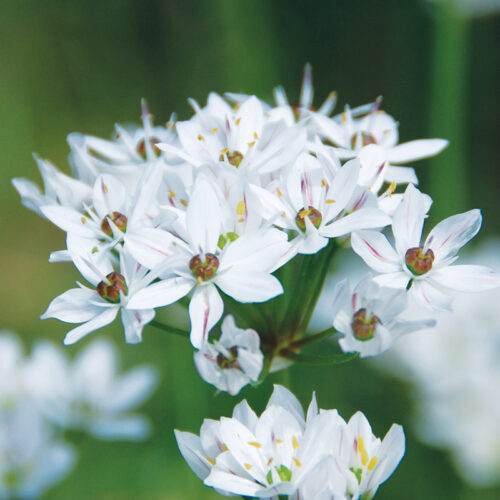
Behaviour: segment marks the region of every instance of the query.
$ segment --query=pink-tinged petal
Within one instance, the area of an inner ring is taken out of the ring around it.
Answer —
[[[56,205],[48,205],[40,208],[43,215],[54,224],[63,230],[69,233],[74,233],[82,237],[91,238],[96,236],[99,232],[91,219],[72,209]]]
[[[145,325],[154,319],[155,313],[154,309],[138,310],[129,310],[122,308],[121,315],[122,323],[124,328],[125,342],[131,344],[136,344],[142,341],[142,332]]]
[[[95,317],[102,310],[90,302],[99,298],[96,291],[85,288],[76,288],[67,291],[52,300],[46,311],[41,317],[41,319],[54,318],[67,323],[79,323],[88,321]]]
[[[350,308],[351,297],[351,293],[348,280],[346,278],[340,282],[336,284],[333,293],[333,298],[331,312],[331,316],[334,320],[338,314],[342,311],[348,311]]]
[[[150,207],[156,198],[156,194],[162,182],[163,169],[158,164],[154,164],[146,170],[141,179],[139,184],[140,188],[136,192],[131,204],[133,211],[129,219],[129,224],[133,225],[139,222],[147,213]]]
[[[374,280],[378,285],[385,287],[402,289],[406,288],[411,277],[406,273],[402,271],[398,271],[398,272],[383,274],[375,277]]]
[[[327,199],[335,201],[324,205],[328,207],[324,214],[325,222],[328,222],[339,214],[347,205],[353,196],[357,185],[360,172],[360,164],[358,160],[353,160],[346,163],[337,173],[334,178],[331,186],[327,193]]]
[[[409,184],[404,194],[403,200],[396,210],[393,217],[392,229],[395,239],[397,252],[403,257],[408,249],[420,246],[421,235],[425,217],[432,203],[432,199],[427,195],[421,192],[411,184]]]
[[[107,308],[102,313],[91,320],[72,330],[67,333],[63,341],[64,345],[69,345],[73,344],[88,334],[109,324],[115,319],[119,309],[119,306]]]
[[[136,310],[152,309],[172,304],[189,293],[195,284],[195,279],[191,280],[181,277],[176,277],[163,280],[139,291],[130,298],[127,304],[127,309],[132,310]]]
[[[449,141],[441,139],[421,139],[400,144],[388,150],[388,157],[390,162],[396,164],[408,163],[409,162],[426,158],[433,156],[441,152],[444,148],[448,146]]]
[[[493,289],[500,286],[500,275],[494,270],[484,266],[474,265],[457,265],[455,266],[443,267],[432,272],[431,280],[448,289],[463,292],[480,292]]]
[[[414,302],[418,305],[422,306],[431,311],[435,312],[444,310],[451,311],[452,298],[435,285],[429,281],[421,279],[422,280],[414,280],[408,292],[409,303]]]
[[[418,184],[418,179],[414,169],[410,167],[404,167],[390,166],[386,169],[384,177],[386,182],[394,182],[397,184],[405,184],[407,183]]]
[[[220,258],[220,271],[226,270],[234,266],[238,266],[261,271],[267,271],[274,268],[278,260],[286,253],[289,248],[289,244],[285,233],[277,229],[269,229],[258,233],[249,233],[241,236],[225,248],[227,248]]]
[[[246,268],[246,267],[235,266],[225,272],[217,275],[214,281],[220,287],[222,291],[236,300],[243,303],[256,302],[263,302],[283,293],[283,287],[277,278],[266,272]]]
[[[170,245],[175,238],[170,233],[161,229],[153,228],[143,228],[130,231],[127,231],[124,238],[125,244],[129,252],[139,263],[148,268],[151,269],[158,265],[167,257],[171,255]]]
[[[375,231],[360,231],[352,234],[351,239],[351,244],[354,251],[373,269],[378,272],[385,273],[395,273],[401,269],[401,265],[398,256],[385,236],[379,232]]]
[[[195,291],[189,305],[189,314],[191,322],[191,330],[190,339],[193,346],[198,349],[207,341],[209,333],[222,316],[224,307],[223,302],[215,286],[211,284],[198,286]]]
[[[477,208],[467,212],[449,217],[437,224],[429,234],[425,243],[425,250],[432,249],[435,257],[434,266],[441,262],[444,262],[455,256],[459,249],[477,234],[481,226],[482,220],[481,212]]]
[[[123,210],[127,194],[124,186],[116,177],[107,174],[103,174],[96,179],[93,195],[94,207],[98,215],[103,218],[115,211],[121,212]]]
[[[186,223],[192,246],[196,251],[209,252],[215,252],[221,231],[222,221],[222,213],[216,193],[212,184],[208,179],[203,176],[199,176],[196,181],[194,189],[192,193],[186,215]]]
[[[321,235],[329,237],[337,237],[346,235],[354,231],[365,229],[371,229],[383,227],[391,223],[391,218],[381,210],[373,208],[362,208],[337,220],[330,224],[321,228],[320,233]]]

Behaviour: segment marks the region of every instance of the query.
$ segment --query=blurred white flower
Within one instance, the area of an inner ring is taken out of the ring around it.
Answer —
[[[457,298],[455,313],[443,312],[438,318],[437,327],[403,338],[388,355],[376,360],[376,367],[390,371],[412,383],[417,410],[415,417],[415,426],[420,437],[431,446],[437,446],[450,452],[457,471],[464,479],[476,486],[488,486],[500,483],[500,366],[499,362],[500,356],[500,290],[492,292]],[[500,242],[496,241],[480,250],[468,259],[468,263],[482,262],[500,271]]]

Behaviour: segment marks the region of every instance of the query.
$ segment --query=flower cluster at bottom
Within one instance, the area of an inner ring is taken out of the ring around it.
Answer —
[[[244,399],[234,409],[232,418],[222,418],[218,421],[206,419],[201,427],[199,436],[187,432],[175,431],[180,451],[191,468],[206,484],[226,496],[238,495],[256,498],[276,498],[284,496],[294,500],[323,500],[372,499],[380,485],[391,475],[404,455],[405,437],[401,426],[394,423],[382,441],[374,436],[369,423],[362,413],[357,411],[346,424],[336,410],[323,410],[318,408],[314,393],[306,415],[296,397],[283,386],[275,385],[273,393],[264,412],[259,418]]]

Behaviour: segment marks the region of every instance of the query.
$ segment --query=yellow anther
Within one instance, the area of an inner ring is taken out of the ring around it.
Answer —
[[[294,435],[292,441],[293,445],[293,448],[296,449],[300,448],[300,446],[296,437]]]
[[[203,282],[203,280],[201,276],[198,276],[197,278],[197,282],[199,286],[201,286]]]
[[[184,206],[187,206],[187,201],[184,199],[180,199],[180,203]]]
[[[249,445],[254,447],[257,448],[261,448],[262,445],[260,443],[256,442],[248,442]]]
[[[85,217],[81,217],[81,221],[83,225],[84,224],[86,223],[86,218]]]
[[[342,114],[341,121],[342,123],[346,122],[347,119],[346,114],[344,111]]]
[[[228,449],[226,445],[225,444],[221,444],[223,445],[221,446],[223,451],[225,452],[229,450]]]
[[[331,199],[326,199],[325,202],[327,204],[332,204],[336,202],[335,200]]]
[[[252,465],[247,463],[245,464],[244,465],[244,466],[246,470],[250,470],[252,467]]]
[[[240,108],[240,104],[238,103],[236,103],[233,108],[234,111],[236,111]]]
[[[208,462],[213,466],[215,466],[216,463],[214,459],[210,457],[206,456],[208,457],[205,457]]]
[[[267,464],[269,466],[272,464],[273,460],[272,456],[268,461]]]
[[[259,139],[258,133],[256,132],[254,132],[253,136],[255,140]]]
[[[370,461],[368,465],[368,471],[372,471],[374,469],[378,462],[378,458],[377,457],[373,457]]]
[[[241,118],[238,118],[235,122],[236,126],[240,126],[239,125],[241,121]]]
[[[203,141],[206,139],[200,134],[199,133],[197,137],[199,141]]]
[[[357,443],[358,449],[361,455],[361,462],[363,466],[366,466],[368,462],[368,454],[364,446],[364,441],[362,437],[357,438]]]
[[[300,218],[304,219],[305,217],[309,215],[312,211],[311,209],[303,209],[303,210],[299,212],[299,214]]]
[[[218,128],[216,128],[218,127],[214,128],[211,130],[211,134],[212,133],[214,134],[218,132]]]
[[[388,190],[388,196],[390,197],[394,192],[396,188],[396,183],[394,181],[389,185]]]
[[[243,217],[242,217],[238,219],[237,222],[241,223],[245,222],[245,218]]]
[[[326,187],[327,185],[327,181],[324,179],[322,179],[321,182],[322,187]]]
[[[173,191],[169,190],[168,189],[168,193],[171,198],[175,198],[175,193]]]
[[[229,152],[229,149],[228,148],[225,148],[221,149],[220,153],[223,154],[225,154]]]
[[[281,196],[282,198],[283,194],[279,188],[276,188],[277,193],[280,198]]]
[[[327,99],[327,100],[331,100],[335,98],[337,94],[335,91],[332,91],[328,94]]]
[[[250,147],[253,147],[255,145],[255,141],[253,141],[246,144]]]
[[[244,215],[245,213],[245,205],[244,201],[239,201],[237,205],[236,210],[237,215]]]
[[[286,218],[286,213],[284,212],[281,213],[282,218]]]
[[[169,121],[166,123],[166,127],[169,128],[173,127],[175,123],[171,121]]]
[[[104,183],[102,186],[104,191],[107,193],[109,193],[109,191],[106,185]]]
[[[276,442],[278,444],[282,444],[283,442],[284,441],[280,439],[276,439],[275,443]]]
[[[297,467],[301,467],[302,466],[301,462],[296,458],[294,457],[292,458]]]

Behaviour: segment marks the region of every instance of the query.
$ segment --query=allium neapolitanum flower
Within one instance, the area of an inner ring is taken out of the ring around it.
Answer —
[[[194,362],[201,377],[207,382],[215,386],[218,390],[227,392],[234,396],[248,383],[257,381],[262,369],[264,356],[260,349],[260,337],[254,330],[237,328],[233,316],[226,316],[221,325],[221,335],[219,339],[204,344],[199,351],[194,354]]]
[[[409,297],[430,310],[451,309],[451,295],[454,291],[465,292],[478,292],[498,287],[500,283],[499,275],[487,267],[474,265],[450,265],[458,258],[456,254],[463,245],[476,235],[480,228],[482,220],[481,213],[477,209],[450,217],[437,224],[422,244],[421,237],[424,222],[432,200],[412,185],[409,185],[401,204],[396,210],[393,218],[392,229],[395,241],[395,250],[385,236],[375,231],[359,231],[352,234],[352,248],[371,267],[376,271],[383,274],[374,278],[376,282],[382,285],[395,288],[409,289]]]
[[[399,425],[393,425],[382,441],[373,435],[369,424],[363,414],[358,412],[346,423],[335,410],[319,410],[314,395],[305,418],[301,405],[292,393],[281,386],[276,386],[265,410],[259,418],[244,400],[235,407],[232,418],[222,418],[218,421],[205,420],[200,432],[200,437],[187,432],[176,431],[176,437],[181,453],[192,469],[207,485],[226,495],[239,495],[256,498],[275,498],[279,495],[288,495],[289,499],[315,500],[319,498],[331,498],[334,493],[345,499],[373,498],[379,485],[393,473],[404,453],[405,441],[402,429]]]
[[[333,323],[335,328],[345,336],[338,341],[342,350],[349,352],[359,352],[361,357],[377,355],[390,348],[396,339],[404,334],[436,325],[434,320],[409,321],[404,319],[402,314],[407,308],[407,295],[405,290],[393,289],[379,286],[370,278],[365,278],[358,283],[352,292],[349,287],[348,280],[344,280],[337,285],[334,291],[333,312]]]

